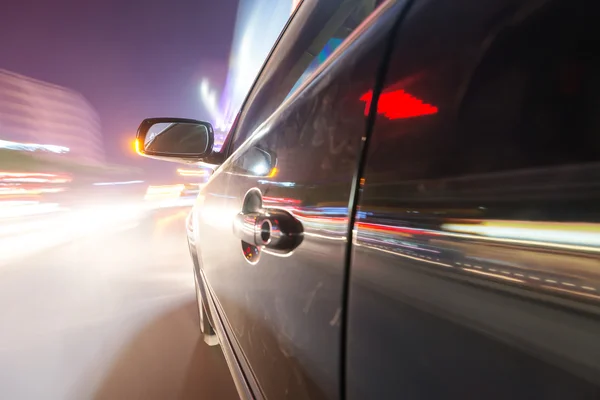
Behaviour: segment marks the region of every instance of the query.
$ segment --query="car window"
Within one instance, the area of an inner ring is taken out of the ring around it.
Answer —
[[[500,35],[475,73],[462,104],[457,121],[458,141],[465,145],[463,155],[456,165],[455,173],[481,173],[594,162],[600,161],[600,59],[599,30],[593,13],[585,14],[566,2],[554,2],[554,5]]]
[[[468,57],[455,57],[439,47],[425,55],[415,50],[419,57],[403,58],[392,63],[387,83],[379,100],[376,134],[371,145],[370,169],[388,174],[396,180],[432,179],[585,163],[600,161],[600,47],[597,41],[599,31],[591,15],[580,12],[566,2],[548,2],[547,7],[519,22],[498,28],[489,47],[484,49],[481,60],[477,62],[476,53]],[[397,44],[411,48],[407,38]],[[393,159],[395,166],[383,165]],[[479,52],[475,47],[467,51]],[[432,40],[430,49],[437,44]]]
[[[374,0],[370,1],[365,1],[340,7],[323,30],[323,37],[316,41],[314,47],[307,49],[307,55],[313,59],[298,79],[290,91],[287,97],[289,97],[317,68],[324,63],[333,52],[353,31],[383,0]],[[346,18],[336,31],[337,20]],[[312,56],[313,51],[322,45],[316,56]],[[330,29],[329,25],[333,25]]]
[[[343,41],[343,38],[333,37],[329,39],[329,40],[318,54],[309,65],[296,82],[286,98],[291,96],[292,93],[316,70]]]
[[[238,120],[231,132],[232,137],[230,151],[237,149],[268,116],[300,85],[367,16],[371,14],[382,0],[345,0],[313,1],[305,0],[301,5],[263,68],[242,109]]]

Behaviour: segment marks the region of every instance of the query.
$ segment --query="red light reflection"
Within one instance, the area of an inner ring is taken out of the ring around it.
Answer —
[[[383,115],[391,120],[415,117],[433,114],[439,112],[437,107],[426,103],[401,89],[388,92],[382,92],[379,98],[377,108],[377,113]],[[371,90],[361,96],[360,100],[366,102],[364,113],[367,117],[370,108],[373,95],[373,91]]]
[[[301,200],[291,198],[275,197],[263,196],[263,201],[266,203],[275,203],[282,204],[280,203],[287,204],[300,204]]]
[[[440,236],[440,232],[428,231],[421,229],[415,229],[406,227],[386,225],[382,224],[367,223],[363,222],[357,222],[356,225],[359,229],[363,229],[373,231],[387,232],[411,237],[416,235],[419,236]]]

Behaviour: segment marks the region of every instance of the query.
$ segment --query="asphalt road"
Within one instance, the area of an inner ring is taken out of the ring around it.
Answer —
[[[185,242],[184,221],[186,210],[169,210],[145,220],[140,226],[119,232],[105,233],[79,239],[0,268],[0,399],[235,399],[237,395],[220,348],[207,346],[200,338],[192,269]]]

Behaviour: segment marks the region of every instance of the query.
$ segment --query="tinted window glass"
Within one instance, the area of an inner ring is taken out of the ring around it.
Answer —
[[[494,20],[502,15],[489,15],[480,28],[490,29],[483,43],[469,43],[468,35],[479,38],[466,27],[455,27],[456,34],[465,34],[464,46],[455,54],[438,46],[436,38],[429,38],[423,47],[430,54],[424,54],[406,42],[414,38],[400,38],[398,45],[404,49],[392,63],[387,82],[378,106],[377,134],[372,144],[371,168],[382,173],[392,173],[395,178],[410,179],[437,178],[600,161],[600,38],[594,5],[590,2],[548,2],[543,8],[523,8],[512,20]],[[381,164],[392,159],[397,163],[393,166]]]
[[[469,144],[461,161],[457,166],[457,172],[474,173],[600,161],[600,48],[597,15],[588,7],[581,7],[581,2],[561,2],[537,14],[499,35],[476,72],[464,100],[458,120],[459,143]]]
[[[327,24],[330,25],[336,20],[342,18],[347,15],[345,20],[338,29],[334,31],[335,28],[330,28],[326,27],[324,30],[325,36],[330,36],[322,48],[296,82],[288,95],[288,97],[324,62],[343,41],[347,37],[351,34],[354,30],[383,0],[360,1],[351,7],[341,5],[338,11]],[[314,50],[308,49],[309,53]],[[323,38],[318,41],[322,42]]]
[[[247,100],[247,110],[242,110],[239,125],[234,128],[233,149],[237,149],[253,132],[282,102],[285,98],[301,84],[365,18],[373,12],[382,0],[326,0],[328,1],[304,2],[275,49],[256,85]]]

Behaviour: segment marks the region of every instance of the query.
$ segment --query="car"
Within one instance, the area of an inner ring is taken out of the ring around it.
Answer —
[[[213,152],[214,130],[209,122],[171,118],[144,119],[136,134],[141,154],[153,158],[210,166],[215,172],[200,190],[187,224],[203,336],[208,344],[220,344],[241,398],[276,399],[595,398],[600,398],[600,133],[600,31],[598,2],[589,0],[306,1],[297,8],[258,75],[221,150]],[[147,131],[158,124],[171,126],[145,147]],[[316,55],[334,39],[340,44],[315,67]]]

